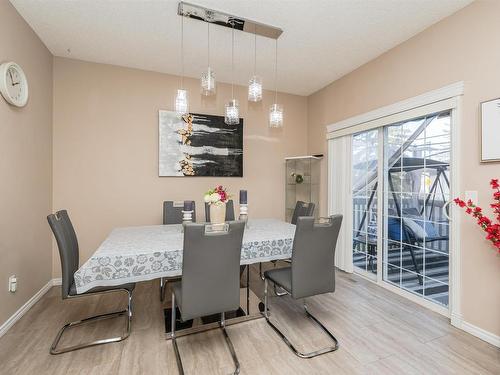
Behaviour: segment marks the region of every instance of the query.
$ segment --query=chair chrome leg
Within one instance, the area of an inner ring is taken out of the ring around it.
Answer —
[[[329,347],[323,348],[316,351],[311,352],[307,353],[303,353],[297,350],[287,337],[281,332],[277,326],[270,321],[269,316],[268,309],[267,284],[267,279],[265,280],[264,299],[264,316],[267,322],[273,329],[296,355],[301,358],[311,358],[337,350],[339,346],[338,341],[330,331],[318,320],[313,315],[309,313],[305,304],[304,305],[306,316],[315,322],[329,337],[333,341],[334,345]]]
[[[276,295],[276,296],[280,297],[284,296],[288,294],[286,291],[280,292],[278,292],[276,284],[274,284],[274,292]]]
[[[286,291],[282,292],[278,292],[276,285],[274,285],[274,290],[275,294],[279,297],[283,296],[287,294]],[[262,272],[262,263],[259,263],[259,273],[262,280],[265,281],[265,278]],[[272,261],[274,267],[276,267],[276,261]]]
[[[160,301],[163,302],[165,298],[165,294],[166,290],[167,281],[164,277],[160,278]]]
[[[172,308],[171,319],[171,339],[173,346],[177,364],[179,372],[180,375],[184,375],[184,372],[182,362],[177,344],[176,339],[175,330],[176,316],[175,295],[172,291],[171,308]]]
[[[267,277],[264,281],[264,315],[267,321],[268,317],[269,319],[268,312],[268,306],[267,308],[268,302],[268,282]]]
[[[130,292],[127,293],[128,299],[128,316],[129,318],[128,323],[129,325],[133,314],[132,301],[132,293]],[[128,329],[129,330],[130,326]]]
[[[231,354],[235,367],[235,369],[232,375],[236,375],[240,373],[240,364],[235,352],[234,347],[226,331],[225,326],[225,314],[223,311],[221,314],[221,319],[220,326],[225,339],[227,345]]]
[[[177,364],[180,375],[184,375],[184,372],[181,358],[179,350],[177,345],[175,331],[175,297],[172,292],[172,322],[171,339],[174,349]],[[221,312],[221,317],[220,326],[234,363],[235,365],[235,369],[233,375],[239,374],[240,370],[240,364],[235,352],[234,347],[226,331],[225,326],[225,314]]]
[[[132,293],[129,291],[124,289],[120,289],[116,291],[127,292],[128,298],[128,306],[126,310],[98,315],[68,323],[61,328],[53,342],[50,349],[50,354],[55,355],[90,347],[105,344],[122,341],[129,337],[131,330],[132,308]],[[58,349],[57,346],[64,332],[68,329],[77,326],[101,320],[122,316],[123,315],[127,315],[127,330],[124,335],[117,337],[103,339]],[[99,292],[94,294],[100,294]]]
[[[171,335],[172,339],[175,338],[175,331],[176,325],[175,327],[176,318],[175,313],[176,315],[175,296],[174,292],[172,292],[171,299]]]

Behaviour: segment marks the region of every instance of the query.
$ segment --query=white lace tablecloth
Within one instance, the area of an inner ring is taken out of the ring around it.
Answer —
[[[93,255],[79,269],[74,275],[77,292],[82,293],[98,286],[111,286],[134,282],[144,281],[162,277],[180,276],[182,272],[182,262],[183,234],[181,225],[158,225],[154,226],[127,227],[114,229]],[[241,258],[242,265],[281,259],[291,258],[293,238],[295,231],[295,225],[273,219],[255,219],[249,221],[244,234]]]

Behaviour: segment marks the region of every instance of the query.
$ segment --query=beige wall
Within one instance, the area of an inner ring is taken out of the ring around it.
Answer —
[[[30,97],[27,106],[21,109],[12,107],[0,97],[0,302],[0,325],[4,322],[51,279],[51,242],[50,231],[45,218],[51,210],[52,165],[52,56],[32,30],[7,1],[0,1],[0,62],[14,61],[20,64],[28,78]],[[15,273],[18,278],[18,291],[14,294],[7,291],[8,277]]]
[[[265,92],[263,102],[255,105],[247,103],[245,87],[235,87],[235,94],[240,101],[241,115],[244,119],[244,178],[196,178],[158,177],[158,109],[172,110],[175,94],[181,80],[176,76],[60,58],[54,58],[54,184],[53,188],[54,210],[68,209],[77,231],[81,248],[81,261],[86,261],[114,227],[137,225],[160,224],[162,219],[162,200],[196,199],[199,220],[204,214],[202,197],[205,191],[216,184],[225,184],[237,200],[238,189],[247,188],[249,196],[249,213],[251,217],[271,217],[282,218],[284,214],[284,157],[305,154],[307,146],[307,97],[281,94],[278,99],[285,107],[285,127],[281,130],[270,130],[267,125],[268,109],[273,99],[272,92]],[[190,79],[185,81],[191,95],[191,112],[223,115],[224,102],[230,98],[230,86],[219,84],[216,98],[203,99],[199,93],[199,80]],[[59,256],[54,254],[54,276],[60,275]]]
[[[479,203],[486,207],[490,200],[489,179],[495,177],[500,178],[500,164],[479,164],[479,102],[500,96],[500,50],[499,46],[500,26],[500,1],[478,1],[431,27],[423,32],[312,95],[308,99],[308,153],[326,153],[326,125],[459,81],[465,81],[465,90],[461,131],[460,157],[461,190],[479,190]],[[500,336],[500,257],[484,239],[484,235],[475,225],[471,219],[462,215],[461,227],[462,261],[462,312],[465,321]],[[323,166],[322,199],[321,210],[326,213],[327,198],[326,161]]]

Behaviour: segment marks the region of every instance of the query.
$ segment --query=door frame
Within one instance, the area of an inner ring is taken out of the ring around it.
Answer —
[[[425,106],[431,108],[445,102],[451,113],[450,125],[451,129],[450,182],[451,180],[450,199],[459,195],[460,189],[460,137],[462,102],[462,97],[464,93],[464,82],[462,81],[423,94],[415,97],[368,112],[327,126],[327,140],[344,136],[348,136],[366,130],[379,128],[378,157],[378,177],[383,176],[383,126],[407,116],[411,119],[412,114],[421,113]],[[383,252],[382,236],[378,235],[377,252],[377,278],[369,277],[366,271],[356,271],[357,274],[378,285],[429,309],[450,318],[452,325],[459,327],[462,321],[461,310],[461,262],[460,235],[460,222],[457,208],[450,204],[449,282],[449,302],[447,308],[383,281],[383,268],[381,263]],[[379,203],[377,209],[378,221],[377,219],[378,233],[382,233],[382,228],[383,192],[383,181],[377,192],[377,199]],[[328,181],[328,211],[330,215],[335,213],[332,186],[330,179],[334,177],[330,175]],[[343,248],[336,251],[352,251],[352,243],[347,242]],[[328,147],[329,166],[333,157],[330,146]],[[344,198],[352,201],[352,189],[345,189],[350,192],[351,196]]]

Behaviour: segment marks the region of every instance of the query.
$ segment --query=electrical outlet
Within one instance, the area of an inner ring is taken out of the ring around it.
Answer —
[[[9,278],[9,289],[8,289],[11,293],[15,293],[17,289],[17,279],[16,275],[11,275]]]

